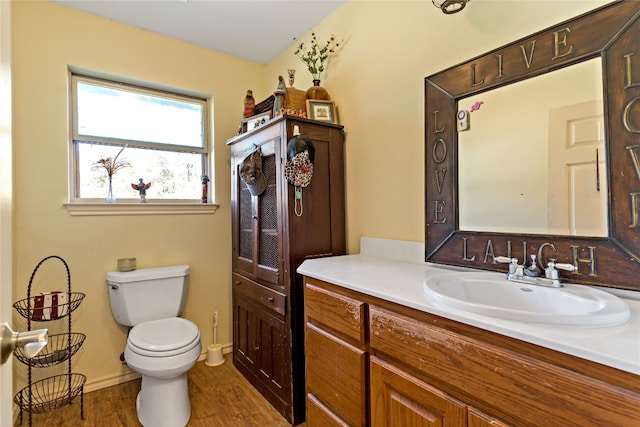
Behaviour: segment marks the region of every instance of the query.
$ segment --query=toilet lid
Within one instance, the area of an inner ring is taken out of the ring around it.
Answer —
[[[189,350],[199,342],[200,336],[197,326],[192,322],[186,319],[176,317],[172,318],[156,320],[141,323],[132,328],[129,334],[128,340],[128,344],[133,351],[139,354],[165,356],[172,354],[178,354]]]

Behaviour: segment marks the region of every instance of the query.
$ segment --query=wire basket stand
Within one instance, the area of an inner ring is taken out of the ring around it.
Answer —
[[[64,259],[54,254],[41,260],[32,272],[27,290],[27,298],[17,301],[13,305],[17,312],[27,319],[27,330],[32,330],[32,321],[45,322],[67,318],[67,331],[61,334],[49,335],[47,346],[37,355],[32,358],[27,358],[22,349],[17,349],[14,353],[17,359],[28,366],[28,385],[18,392],[14,397],[14,401],[20,408],[20,426],[23,421],[23,412],[28,412],[29,426],[32,427],[32,413],[45,413],[72,404],[76,397],[80,396],[80,411],[81,419],[85,420],[84,409],[84,385],[87,379],[84,375],[71,372],[71,358],[81,347],[85,339],[85,334],[71,332],[72,318],[72,313],[80,304],[84,298],[85,294],[71,291],[71,279],[69,267]],[[40,267],[48,260],[59,260],[66,270],[67,280],[67,291],[55,293],[62,297],[60,303],[48,305],[44,305],[35,301],[44,294],[32,295],[32,286],[34,278]],[[68,364],[67,373],[48,377],[33,383],[32,376],[32,368],[45,368],[65,362]]]

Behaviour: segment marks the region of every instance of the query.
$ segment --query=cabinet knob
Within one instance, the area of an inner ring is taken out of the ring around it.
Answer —
[[[270,302],[274,302],[274,297],[268,297],[268,301]]]
[[[236,285],[241,285],[241,282],[240,281],[236,281],[235,284]]]
[[[259,351],[260,350],[260,346],[256,346],[255,349],[255,351]]]

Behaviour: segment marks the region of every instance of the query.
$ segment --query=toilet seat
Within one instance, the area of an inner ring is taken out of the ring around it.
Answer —
[[[144,356],[157,357],[166,357],[184,353],[199,345],[200,341],[200,334],[196,325],[192,322],[183,318],[174,317],[170,318],[143,322],[137,325],[130,331],[127,344],[131,351]]]

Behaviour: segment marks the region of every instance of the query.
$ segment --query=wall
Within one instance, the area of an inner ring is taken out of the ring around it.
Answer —
[[[116,324],[111,313],[105,277],[107,272],[115,270],[117,258],[136,256],[140,267],[188,263],[192,270],[188,298],[183,315],[196,322],[202,334],[203,351],[213,340],[213,311],[219,310],[219,343],[231,344],[230,264],[231,258],[229,151],[224,141],[235,133],[241,117],[242,102],[247,88],[263,78],[264,66],[242,60],[50,3],[39,1],[18,1],[13,3],[14,94],[15,272],[14,299],[24,298],[32,270],[42,258],[56,253],[69,263],[73,290],[87,294],[84,302],[74,314],[74,328],[88,336],[74,363],[74,370],[87,376],[87,390],[107,385],[130,370],[118,361],[126,343],[127,329]],[[214,103],[213,161],[216,202],[221,205],[214,215],[176,215],[72,217],[63,206],[68,196],[68,65],[84,68],[212,95]],[[53,279],[63,265],[50,260],[38,272],[37,279]],[[37,289],[65,288],[66,279],[54,281],[40,280]],[[16,387],[24,386],[24,367],[17,362]],[[15,317],[14,324],[16,330],[25,324],[24,319]],[[58,325],[52,322],[38,325],[56,330]],[[51,376],[55,369],[37,373]]]
[[[430,75],[503,45],[607,3],[603,1],[509,1],[473,0],[458,14],[444,15],[427,0],[411,1],[367,1],[351,0],[314,29],[321,43],[333,34],[346,41],[330,62],[322,82],[337,105],[339,116],[347,134],[346,146],[347,215],[348,249],[350,253],[358,252],[359,238],[367,236],[424,242],[424,78]],[[306,89],[311,84],[311,78],[303,63],[293,55],[295,45],[267,66],[268,83],[273,82],[278,74],[285,74],[288,68],[296,68],[296,87]],[[295,35],[303,42],[310,40],[308,35]]]

